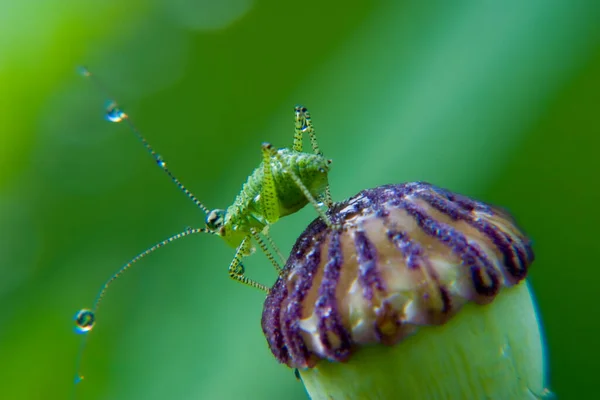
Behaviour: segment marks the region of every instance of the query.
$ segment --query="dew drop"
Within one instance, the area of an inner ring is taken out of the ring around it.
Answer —
[[[80,66],[77,68],[77,72],[84,77],[88,77],[92,75],[91,74],[89,70],[85,67],[84,66]]]
[[[511,358],[512,360],[512,351],[511,347],[509,343],[505,343],[504,345],[500,347],[500,351],[499,352],[501,357],[507,358]]]
[[[76,384],[80,384],[79,383],[84,380],[84,376],[82,375],[77,375],[74,380],[75,385]]]
[[[556,394],[553,392],[548,388],[544,388],[542,392],[540,393],[540,397],[538,398],[545,400],[553,400],[557,398]]]
[[[534,391],[529,388],[528,390],[531,395],[536,399],[541,400],[554,400],[557,398],[556,394],[549,389],[550,388],[545,388],[539,393],[534,392]]]
[[[76,333],[83,334],[89,332],[94,327],[95,323],[95,315],[93,311],[88,309],[80,309],[76,314],[74,318],[76,327],[75,328]]]
[[[108,121],[117,123],[120,122],[126,118],[127,118],[127,115],[118,107],[116,103],[112,102],[110,102],[107,107],[105,116]]]
[[[167,166],[166,162],[163,160],[161,156],[157,156],[156,161],[158,166],[161,168],[165,169]]]

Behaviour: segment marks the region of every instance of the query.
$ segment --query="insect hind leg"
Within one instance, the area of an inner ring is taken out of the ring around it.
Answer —
[[[295,116],[295,132],[294,136],[293,149],[299,152],[303,152],[303,134],[308,133],[314,153],[318,155],[323,155],[319,148],[315,132],[310,114],[307,108],[301,105],[296,105],[294,110]]]
[[[303,134],[308,133],[312,148],[314,153],[321,156],[323,155],[319,147],[309,111],[304,105],[296,105],[294,110],[295,116],[295,131],[293,145],[292,149],[299,152],[303,152]],[[322,199],[328,208],[333,204],[331,197],[329,184],[327,185]]]

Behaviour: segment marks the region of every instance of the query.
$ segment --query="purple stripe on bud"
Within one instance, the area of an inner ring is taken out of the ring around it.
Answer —
[[[312,286],[314,275],[320,262],[320,253],[319,248],[312,248],[311,252],[305,256],[305,262],[306,268],[299,270],[295,270],[294,287],[289,297],[286,309],[282,310],[283,314],[283,335],[288,347],[288,351],[292,361],[296,365],[304,367],[308,365],[309,352],[300,333],[299,322],[302,316],[302,303],[306,295]]]
[[[527,267],[533,260],[533,254],[527,240],[519,241],[516,244],[509,235],[501,230],[498,226],[491,223],[480,218],[476,218],[473,214],[462,209],[458,206],[450,201],[446,201],[430,193],[423,192],[417,194],[419,198],[423,199],[434,208],[456,220],[461,220],[465,221],[488,237],[503,255],[503,265],[508,272],[515,280],[519,281],[527,275]],[[489,207],[485,211],[490,215],[494,213],[493,208]]]
[[[341,361],[345,360],[350,355],[351,339],[348,331],[344,328],[338,308],[336,294],[336,289],[340,276],[341,268],[343,264],[343,257],[340,240],[341,231],[332,231],[330,235],[330,239],[328,255],[328,261],[324,269],[324,273],[319,291],[319,296],[316,303],[316,311],[318,318],[318,330],[320,340],[324,348],[324,352],[327,357],[332,360]],[[332,343],[333,338],[337,343]]]
[[[407,233],[400,231],[388,230],[387,234],[388,238],[402,254],[405,260],[406,266],[410,269],[416,269],[421,268],[424,262],[425,262],[423,249],[421,245],[410,238]]]
[[[287,364],[289,359],[287,347],[285,344],[281,329],[281,323],[280,316],[281,304],[288,294],[285,280],[279,277],[266,299],[261,322],[265,336],[271,349],[273,354],[279,362]]]
[[[474,287],[477,293],[484,296],[494,296],[500,288],[500,281],[498,273],[483,251],[479,247],[476,243],[469,242],[463,233],[456,229],[448,225],[431,218],[422,208],[406,200],[402,200],[402,206],[410,215],[414,217],[417,223],[425,233],[437,239],[448,247],[461,259],[464,266],[471,269]],[[483,279],[482,274],[486,272],[490,279]]]
[[[372,301],[374,289],[381,292],[385,290],[385,287],[377,270],[377,251],[375,246],[368,238],[364,231],[356,231],[354,238],[354,242],[357,254],[357,260],[359,264],[359,271],[358,278],[363,290],[363,295],[367,300]]]

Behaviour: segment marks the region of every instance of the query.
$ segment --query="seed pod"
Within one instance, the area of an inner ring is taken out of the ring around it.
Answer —
[[[545,396],[543,347],[536,313],[525,279],[534,256],[529,241],[505,211],[422,182],[389,185],[363,191],[348,200],[335,204],[326,212],[337,228],[328,227],[319,219],[312,222],[297,240],[282,274],[271,289],[264,306],[262,326],[272,353],[280,362],[298,370],[312,399],[531,399]]]

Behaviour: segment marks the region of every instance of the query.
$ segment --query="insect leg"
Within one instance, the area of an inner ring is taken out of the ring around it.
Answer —
[[[250,236],[247,236],[238,247],[235,254],[234,258],[230,264],[228,271],[231,278],[246,285],[256,288],[265,292],[269,293],[270,289],[266,286],[246,277],[244,274],[245,270],[241,261],[244,256],[244,254],[248,254],[250,250]]]
[[[312,122],[310,114],[306,107],[299,105],[295,105],[295,130],[293,148],[295,151],[302,152],[303,148],[302,140],[304,132],[308,133],[314,153],[318,155],[323,155],[319,148],[314,128]],[[326,186],[323,200],[327,207],[331,207],[332,202],[329,185]]]
[[[318,203],[315,199],[310,192],[302,182],[300,178],[291,170],[287,166],[286,162],[280,154],[274,149],[270,143],[263,143],[262,148],[264,158],[268,156],[269,158],[274,157],[279,161],[284,169],[290,176],[294,182],[302,192],[307,199],[313,206],[319,215],[325,223],[329,226],[335,226],[330,219],[321,208]],[[264,163],[267,164],[266,160]]]
[[[264,144],[263,145],[262,151],[263,155],[263,179],[260,197],[261,207],[268,223],[275,223],[279,218],[279,208],[275,183],[272,173],[271,158],[271,153],[265,149]]]
[[[333,204],[333,202],[331,196],[330,188],[329,184],[327,184],[324,195],[321,196],[320,200],[322,200],[327,207],[330,208]]]
[[[278,256],[282,262],[284,264],[285,264],[287,260],[283,255],[278,247],[274,241],[273,241],[268,232],[268,228],[269,226],[268,225],[263,229],[262,234],[266,239],[273,250]]]
[[[295,130],[293,147],[294,151],[303,152],[303,146],[302,141],[304,133],[308,133],[314,153],[318,155],[323,155],[319,148],[316,137],[310,114],[306,107],[299,105],[295,105]]]
[[[263,252],[273,265],[277,271],[278,275],[282,275],[282,268],[275,259],[272,253],[266,245],[264,241],[258,232],[254,228],[250,228],[250,232],[252,236],[256,241]]]

